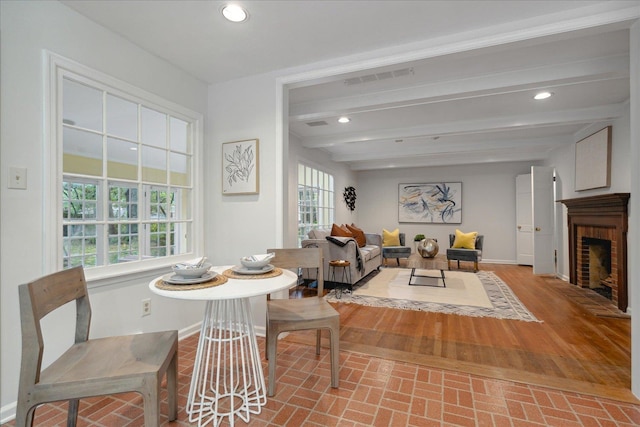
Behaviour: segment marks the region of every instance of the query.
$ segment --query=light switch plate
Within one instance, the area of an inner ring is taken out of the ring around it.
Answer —
[[[27,169],[20,167],[9,167],[9,175],[8,188],[13,189],[27,189]]]

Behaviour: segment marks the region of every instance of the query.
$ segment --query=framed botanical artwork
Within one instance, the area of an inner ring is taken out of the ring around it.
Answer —
[[[461,224],[462,204],[461,182],[441,182],[437,183],[399,184],[398,197],[398,214],[399,222],[412,223],[436,223]]]
[[[611,165],[611,126],[607,126],[599,131],[577,142],[575,148],[575,190],[580,191],[598,188],[610,187]]]
[[[222,143],[222,168],[223,178],[222,189],[223,195],[254,194],[259,194],[259,140],[255,139]]]

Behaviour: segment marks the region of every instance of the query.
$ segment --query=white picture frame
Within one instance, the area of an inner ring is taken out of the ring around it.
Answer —
[[[259,139],[250,139],[223,143],[222,146],[222,190],[223,195],[259,194]]]

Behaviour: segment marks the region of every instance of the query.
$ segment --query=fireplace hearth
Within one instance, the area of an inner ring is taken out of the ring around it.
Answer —
[[[614,193],[581,198],[560,200],[568,209],[570,276],[571,283],[586,288],[591,288],[606,295],[610,292],[610,298],[618,307],[621,311],[626,312],[628,303],[627,284],[627,241],[628,215],[627,206],[630,193]]]

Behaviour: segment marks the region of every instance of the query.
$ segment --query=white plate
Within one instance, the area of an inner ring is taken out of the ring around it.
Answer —
[[[168,275],[163,276],[162,280],[167,283],[172,284],[197,284],[206,282],[212,279],[217,276],[217,273],[213,271],[209,271],[199,277],[193,278],[186,278],[179,276],[174,273],[166,274]]]
[[[261,268],[255,269],[253,269],[247,268],[243,266],[234,266],[230,269],[234,272],[240,274],[244,274],[248,275],[255,274],[264,274],[270,272],[276,268],[271,264],[269,264]]]

